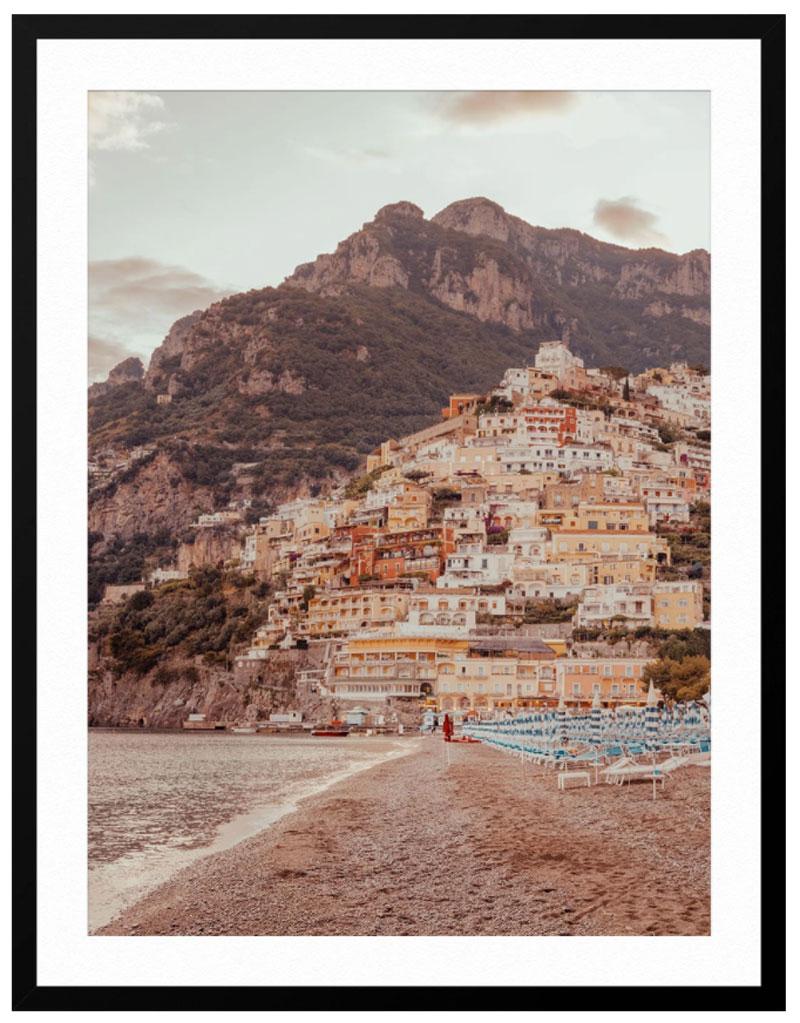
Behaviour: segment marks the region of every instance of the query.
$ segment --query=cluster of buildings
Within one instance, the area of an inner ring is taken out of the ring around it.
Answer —
[[[88,463],[88,482],[90,491],[102,488],[113,482],[141,461],[150,457],[155,453],[156,449],[155,445],[140,445],[132,448],[127,452],[121,452],[111,447],[100,449]]]
[[[397,700],[471,714],[559,703],[589,705],[598,693],[603,704],[642,703],[644,658],[575,656],[572,630],[692,629],[703,624],[703,592],[700,580],[663,580],[671,551],[659,528],[682,529],[689,521],[691,504],[710,498],[709,444],[697,436],[708,428],[709,378],[681,363],[633,377],[589,369],[561,341],[542,344],[532,367],[510,369],[490,394],[453,394],[438,423],[407,437],[388,440],[368,457],[365,474],[328,496],[291,501],[243,532],[239,569],[271,582],[268,619],[235,662],[237,672],[263,671],[273,650],[301,646],[318,650],[319,689],[340,704],[381,705]],[[235,513],[221,512],[197,520],[200,528],[237,522]],[[567,620],[549,625],[536,611],[568,606]],[[665,423],[678,429],[681,441],[663,442]]]

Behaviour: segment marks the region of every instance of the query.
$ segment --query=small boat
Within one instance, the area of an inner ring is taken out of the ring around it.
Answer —
[[[253,726],[239,726],[231,728],[232,733],[239,734],[257,734],[257,728]]]
[[[311,736],[322,737],[345,737],[349,735],[350,727],[340,720],[335,719],[327,723],[316,726],[311,731]]]

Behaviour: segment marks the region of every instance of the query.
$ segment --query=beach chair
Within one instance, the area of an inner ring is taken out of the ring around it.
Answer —
[[[665,761],[647,764],[643,763],[634,763],[623,766],[611,773],[613,782],[621,785],[636,779],[645,780],[659,780],[663,781],[675,770],[687,764],[686,758],[681,756],[671,757]]]

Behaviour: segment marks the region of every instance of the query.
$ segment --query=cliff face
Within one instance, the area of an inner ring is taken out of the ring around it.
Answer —
[[[164,530],[177,535],[200,513],[214,511],[214,498],[209,488],[194,484],[183,477],[165,453],[159,452],[139,468],[131,470],[129,478],[95,495],[89,504],[89,530],[107,537],[131,538],[138,533],[155,533]]]
[[[426,222],[421,209],[407,202],[384,207],[374,219],[339,245],[335,252],[299,267],[286,282],[323,295],[341,295],[357,282],[380,288],[398,287],[421,291],[450,308],[519,332],[545,330],[567,340],[576,340],[581,352],[591,359],[598,342],[596,307],[618,305],[621,312],[639,318],[638,336],[644,342],[646,320],[672,314],[693,324],[684,329],[674,324],[677,346],[689,337],[699,348],[708,343],[696,326],[707,323],[710,266],[708,253],[701,250],[679,255],[656,249],[632,250],[602,242],[573,230],[550,230],[528,224],[488,199],[478,198],[455,202]],[[683,297],[686,302],[672,302],[665,313],[665,304],[652,301],[666,295]]]
[[[236,527],[221,526],[200,528],[196,530],[192,541],[179,544],[176,560],[179,571],[189,572],[192,568],[215,565],[239,557],[241,552],[240,528]]]
[[[233,672],[204,665],[200,659],[183,660],[166,658],[160,668],[145,675],[130,673],[116,676],[95,647],[90,653],[89,692],[89,726],[119,727],[180,728],[190,712],[205,714],[208,721],[230,724],[267,720],[271,712],[289,709],[302,709],[312,716],[320,703],[298,693],[295,683],[297,669],[307,665],[304,658],[278,655],[270,662],[265,685],[253,684],[251,680],[237,678]]]
[[[88,390],[89,399],[96,398],[108,393],[116,387],[126,383],[142,381],[144,374],[144,367],[139,357],[131,357],[117,364],[109,373],[106,381],[93,383]]]

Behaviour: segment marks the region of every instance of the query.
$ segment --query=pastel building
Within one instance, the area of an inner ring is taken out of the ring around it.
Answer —
[[[653,588],[654,623],[657,627],[667,629],[693,629],[703,623],[703,586],[699,580],[656,583]]]
[[[653,620],[653,599],[651,586],[644,584],[591,585],[585,589],[575,615],[575,625],[580,628],[604,628],[615,627],[630,628],[650,626]]]
[[[308,602],[307,630],[310,637],[341,636],[361,630],[368,630],[386,626],[407,615],[409,600],[408,593],[365,589],[351,590],[327,591],[316,596]]]
[[[556,662],[558,690],[568,707],[590,707],[595,697],[599,696],[601,703],[608,706],[623,704],[645,705],[646,693],[641,683],[642,675],[648,660],[644,658],[563,658]]]

